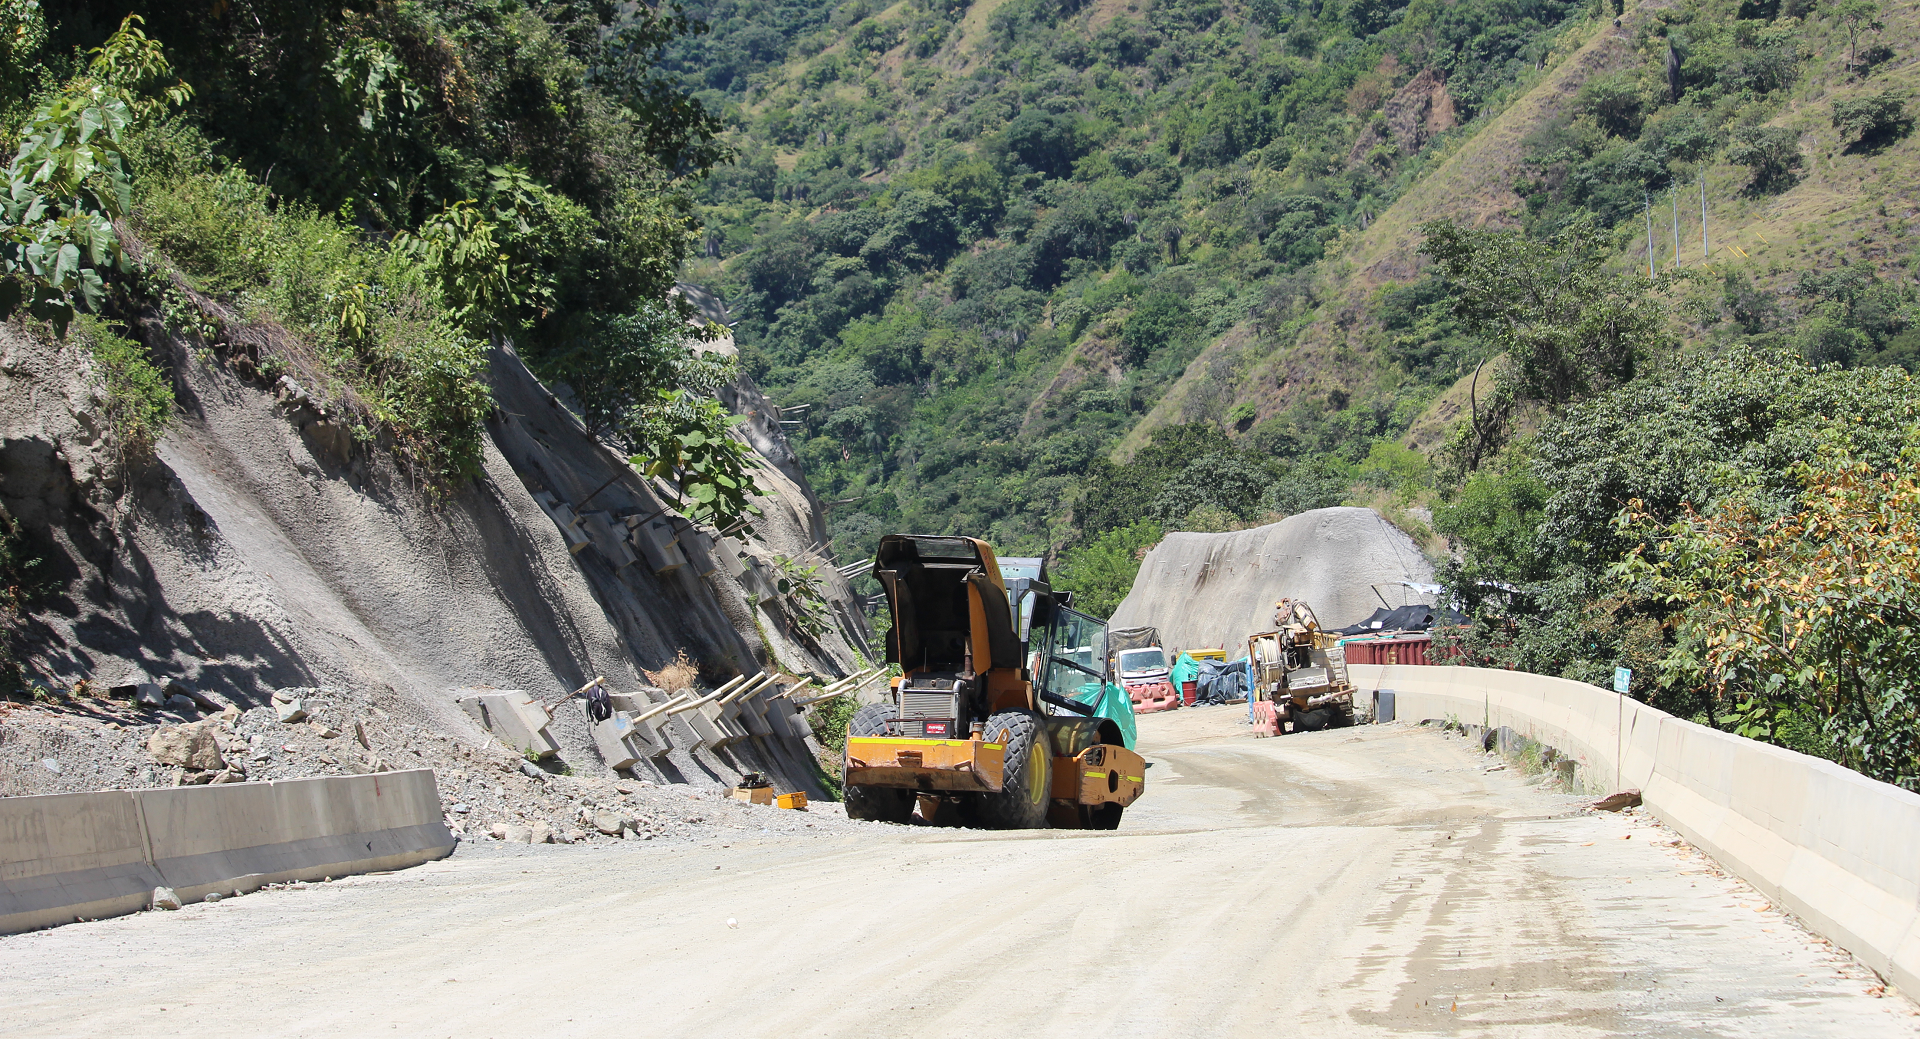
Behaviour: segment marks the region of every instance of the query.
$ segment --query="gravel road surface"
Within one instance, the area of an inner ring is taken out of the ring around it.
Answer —
[[[819,834],[763,831],[748,818],[704,844],[637,842],[579,847],[478,845],[423,867],[0,939],[0,1036],[574,1036],[1140,1036],[1917,1036],[1920,1022],[1912,1005],[1644,815],[1596,814],[1437,730],[1388,725],[1254,740],[1238,707],[1189,709],[1141,719],[1141,747],[1153,762],[1147,793],[1116,833],[993,833],[833,822],[834,806],[818,806]]]

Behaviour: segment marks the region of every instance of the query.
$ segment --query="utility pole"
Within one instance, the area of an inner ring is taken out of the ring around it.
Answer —
[[[1654,251],[1653,226],[1651,222],[1650,195],[1643,192],[1643,198],[1645,209],[1647,233],[1647,249],[1649,273],[1650,278],[1655,277],[1657,272],[1655,268]]]
[[[1702,224],[1702,238],[1703,262],[1710,257],[1710,247],[1707,220],[1707,200],[1704,179],[1704,167],[1699,173],[1699,178]]]
[[[1680,251],[1680,242],[1678,232],[1677,199],[1677,182],[1670,187],[1670,200],[1672,208],[1672,232],[1674,259],[1674,266],[1676,270],[1680,265],[1681,260]]]

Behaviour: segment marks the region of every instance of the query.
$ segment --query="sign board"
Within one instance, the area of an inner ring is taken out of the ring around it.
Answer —
[[[1629,693],[1632,671],[1624,667],[1616,667],[1614,674],[1613,685],[1614,691],[1623,695]]]

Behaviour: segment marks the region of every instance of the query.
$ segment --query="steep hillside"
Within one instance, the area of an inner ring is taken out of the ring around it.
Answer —
[[[1914,9],[1888,7],[1874,27],[1812,5],[1656,1],[1623,6],[1426,4],[992,3],[782,7],[729,1],[695,6],[715,31],[670,49],[665,63],[727,120],[741,158],[704,187],[705,243],[688,269],[734,307],[746,365],[792,413],[796,451],[832,500],[835,543],[855,555],[888,526],[979,532],[1026,551],[1052,551],[1102,533],[1075,509],[1106,477],[1100,458],[1125,465],[1161,431],[1198,422],[1220,429],[1272,487],[1340,472],[1357,499],[1406,486],[1368,476],[1378,445],[1398,440],[1433,455],[1469,405],[1469,381],[1491,349],[1451,314],[1448,289],[1425,271],[1421,226],[1432,219],[1550,234],[1584,217],[1610,235],[1623,275],[1644,259],[1643,194],[1678,207],[1681,265],[1701,268],[1698,184],[1704,178],[1715,255],[1707,278],[1685,284],[1687,341],[1699,344],[1764,333],[1790,341],[1824,298],[1802,292],[1798,276],[1863,259],[1904,285],[1906,183],[1915,145],[1901,130],[1865,143],[1833,123],[1836,102],[1913,93]],[[1256,521],[1287,502],[1221,498],[1198,520],[1177,509],[1194,496],[1141,496],[1130,510],[1169,529]],[[1752,143],[1772,127],[1794,131],[1802,158],[1790,176],[1765,175]],[[1669,212],[1661,209],[1654,250],[1663,269],[1674,266]],[[1896,321],[1849,361],[1867,363],[1906,327]],[[1745,293],[1764,296],[1766,329],[1743,319]]]
[[[803,480],[774,475],[761,499],[763,541],[749,548],[725,538],[706,552],[683,536],[690,563],[660,575],[594,529],[595,515],[658,514],[661,493],[598,440],[504,347],[493,352],[488,377],[499,409],[486,427],[481,475],[443,500],[433,500],[384,454],[348,440],[296,383],[264,388],[195,353],[150,324],[151,345],[169,361],[181,418],[150,458],[122,455],[102,431],[104,405],[84,344],[52,342],[16,325],[0,329],[0,505],[22,525],[42,583],[16,648],[30,681],[62,691],[85,679],[96,695],[124,682],[174,681],[245,707],[264,704],[275,687],[337,686],[360,690],[438,731],[479,737],[471,719],[453,703],[455,690],[471,686],[525,689],[548,700],[601,674],[622,690],[650,684],[642,669],[662,670],[682,650],[695,661],[703,685],[763,669],[836,677],[850,672],[865,653],[863,619],[849,608],[844,581],[821,582],[825,626],[809,633],[784,597],[755,600],[719,563],[719,552],[748,550],[766,572],[783,556],[816,560],[823,524]],[[674,753],[671,766],[684,777],[771,768],[800,789],[812,784],[809,764],[770,744]],[[587,535],[566,532],[537,497],[544,493],[588,516]],[[749,415],[758,394],[744,379],[731,393]],[[267,341],[273,328],[236,328],[238,344]]]
[[[1540,63],[1585,25],[1574,4],[1479,5],[1224,6],[1203,2],[1060,4],[1012,0],[1003,4],[788,7],[730,2],[693,7],[715,30],[669,49],[667,61],[708,105],[726,113],[741,159],[708,180],[702,210],[707,237],[687,276],[720,290],[738,316],[743,362],[781,404],[796,407],[795,449],[834,507],[835,543],[855,555],[888,526],[980,532],[1015,550],[1046,552],[1080,535],[1071,516],[1090,464],[1116,450],[1127,459],[1144,415],[1202,416],[1242,435],[1263,417],[1254,401],[1235,398],[1243,375],[1290,342],[1316,315],[1316,272],[1541,74]],[[1364,457],[1370,440],[1426,405],[1420,385],[1375,393],[1370,369],[1352,380],[1370,394],[1353,408],[1322,406],[1276,460],[1337,449]]]

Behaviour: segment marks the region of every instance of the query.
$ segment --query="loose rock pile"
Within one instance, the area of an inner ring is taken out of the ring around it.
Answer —
[[[200,716],[198,706],[141,710],[137,704],[84,702],[13,709],[0,718],[0,796],[91,790],[296,779],[424,768],[434,769],[448,826],[464,840],[524,843],[589,843],[622,840],[693,839],[742,825],[779,832],[810,832],[852,826],[834,804],[816,804],[806,813],[745,804],[728,799],[724,784],[662,786],[646,780],[568,774],[556,763],[544,769],[494,743],[476,748],[398,714],[405,704],[378,705],[361,691],[337,688],[288,688],[274,692],[271,705],[242,710],[232,705]]]

